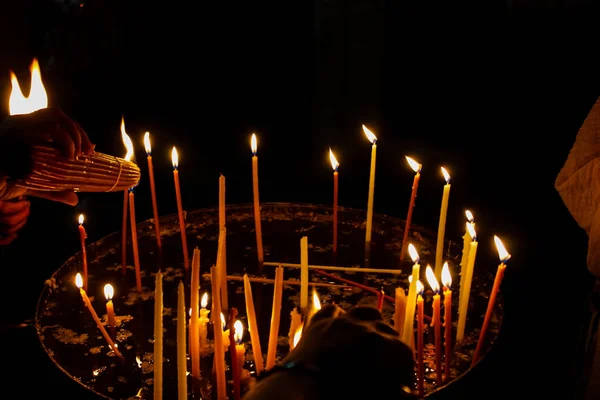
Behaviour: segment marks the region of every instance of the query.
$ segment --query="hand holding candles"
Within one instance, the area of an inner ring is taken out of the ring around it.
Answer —
[[[475,352],[474,353],[471,366],[473,367],[478,360],[480,355],[487,331],[493,312],[494,307],[496,302],[496,298],[499,291],[506,267],[506,262],[510,259],[511,255],[506,250],[500,239],[496,236],[493,237],[499,254],[500,261],[495,278],[492,290],[489,297],[488,304]]]
[[[435,265],[435,276],[440,278],[441,273],[444,249],[445,225],[446,225],[447,213],[450,189],[450,176],[444,167],[440,167],[446,183],[443,189],[443,193],[441,207],[438,229],[436,252]]]
[[[104,287],[104,293],[107,300],[106,306],[107,314],[107,324],[113,332],[113,337],[115,337],[114,333],[116,325],[114,307],[112,299],[114,295],[114,290],[112,284],[106,284]]]
[[[81,248],[82,261],[83,269],[83,289],[87,291],[88,289],[88,267],[86,249],[86,241],[87,235],[84,227],[83,226],[84,218],[83,214],[80,214],[78,219],[79,227],[78,226],[80,236]]]
[[[184,267],[187,271],[189,267],[189,260],[187,244],[187,240],[184,215],[182,205],[181,192],[179,179],[178,166],[178,153],[176,147],[173,147],[171,155],[172,159],[173,171],[178,211],[178,215],[179,221],[183,253],[183,261]]]
[[[475,230],[473,224],[467,222],[467,228],[472,239],[469,252],[467,268],[461,272],[465,272],[464,283],[464,287],[460,287],[459,300],[459,310],[456,339],[458,341],[463,340],[466,323],[471,287],[473,273],[476,255],[478,244]]]
[[[369,267],[372,230],[372,224],[374,200],[375,171],[376,167],[376,160],[377,138],[365,125],[362,125],[363,130],[367,138],[372,144],[370,175],[368,197],[366,226],[365,243],[365,267]]]
[[[257,250],[259,268],[262,268],[264,257],[262,241],[261,219],[259,195],[258,176],[257,142],[256,135],[253,133],[251,137],[252,163],[253,191],[253,199],[254,213],[255,227]]]
[[[338,236],[338,176],[338,172],[339,164],[331,149],[329,149],[329,156],[332,167],[334,172],[333,173],[334,190],[333,197],[333,251],[334,255],[337,254]]]
[[[434,293],[432,309],[433,310],[431,324],[434,328],[435,354],[435,368],[437,384],[441,387],[442,383],[441,350],[441,337],[440,294],[440,287],[435,276],[434,272],[430,266],[428,265],[426,269],[426,277],[431,288]]]
[[[448,382],[450,378],[450,372],[452,349],[452,293],[451,286],[452,280],[447,262],[445,262],[442,271],[442,281],[444,288],[444,328],[445,326],[444,339],[445,360],[444,363],[444,382]]]
[[[159,216],[157,207],[157,203],[155,185],[153,166],[151,151],[151,144],[149,134],[147,131],[144,136],[144,144],[147,155],[148,171],[149,178],[150,182],[151,196],[153,210],[153,214],[157,247],[160,248],[162,247],[162,242],[160,232]]]
[[[420,173],[423,166],[410,157],[406,156],[405,157],[411,168],[414,170],[415,174],[412,187],[411,195],[405,226],[401,250],[400,259],[401,263],[403,261],[405,256],[408,245],[408,241],[411,223],[412,215],[415,203],[417,192],[418,187],[420,179]]]
[[[417,282],[419,278],[420,272],[419,257],[415,247],[411,244],[408,244],[408,251],[414,263],[409,287],[408,298],[406,305],[406,310],[404,326],[402,332],[402,341],[407,345],[411,347],[413,346],[415,309],[417,293]]]

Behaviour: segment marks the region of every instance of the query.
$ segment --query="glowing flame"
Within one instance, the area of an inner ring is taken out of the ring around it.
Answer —
[[[362,127],[365,134],[369,141],[373,144],[375,144],[377,140],[377,138],[363,123]]]
[[[204,294],[201,299],[201,308],[206,308],[208,303],[208,293],[204,293]]]
[[[257,139],[255,133],[253,133],[251,137],[251,150],[254,156],[257,152]]]
[[[82,277],[80,273],[77,273],[76,275],[75,282],[77,287],[81,289],[83,286],[83,281]]]
[[[191,318],[192,312],[192,308],[190,308],[189,311],[189,315]]]
[[[10,115],[28,114],[48,106],[48,98],[42,80],[38,61],[34,58],[30,67],[31,76],[30,91],[29,96],[25,97],[22,92],[16,76],[11,70],[10,74],[12,88],[9,100],[9,111]]]
[[[178,153],[175,146],[172,148],[172,152],[171,155],[173,168],[176,169],[178,168]]]
[[[450,176],[446,169],[443,167],[441,167],[441,170],[443,175],[446,182],[447,183],[449,183],[450,179]]]
[[[410,157],[406,156],[405,157],[409,165],[413,170],[416,173],[420,173],[422,166],[422,165]]]
[[[329,156],[332,167],[334,171],[337,171],[339,166],[339,163],[333,153],[331,149],[329,149]]]
[[[472,223],[467,222],[466,226],[470,236],[471,236],[472,240],[475,241],[477,240],[474,224]]]
[[[313,307],[315,311],[317,311],[321,309],[321,302],[319,298],[319,296],[316,291],[314,292],[313,293]]]
[[[227,326],[227,324],[223,313],[221,311],[220,316],[223,328],[223,330],[226,330]]]
[[[133,144],[125,129],[124,119],[122,116],[121,127],[120,126],[121,131],[122,139],[127,151],[125,156],[124,157],[125,160],[130,161],[132,159],[134,152]]]
[[[409,254],[414,263],[418,263],[419,259],[419,256],[415,247],[412,243],[409,243],[408,248]]]
[[[496,245],[499,255],[499,257],[502,263],[506,262],[507,260],[511,258],[511,256],[507,251],[504,246],[501,240],[496,236],[494,236],[495,245]]]
[[[438,293],[440,289],[440,286],[430,265],[427,265],[426,270],[426,277],[429,284],[432,289],[435,293]]]
[[[106,284],[104,287],[104,293],[107,300],[112,300],[112,299],[114,295],[114,289],[112,285],[110,284]]]
[[[80,214],[78,218],[79,225],[82,225],[84,221],[84,215],[82,214]]]
[[[474,219],[473,214],[472,215],[471,211],[467,210],[465,212],[466,217],[468,221],[468,222],[473,223]]]
[[[236,320],[234,324],[234,339],[237,344],[240,344],[242,341],[244,330],[243,324],[242,324],[240,320]]]
[[[143,367],[142,366],[142,362],[140,358],[138,357],[140,356],[136,356],[136,362],[139,368]]]
[[[143,138],[145,148],[147,155],[151,155],[151,147],[150,136],[149,132],[146,132],[144,135],[144,140]]]
[[[302,323],[296,330],[296,331],[293,338],[293,347],[295,348],[302,337],[303,325]]]
[[[449,289],[450,289],[452,281],[451,275],[449,269],[448,262],[443,263],[442,273],[442,277],[441,275],[443,286]]]
[[[422,295],[424,291],[424,286],[419,279],[418,281],[417,279],[416,286],[416,292],[418,295]]]

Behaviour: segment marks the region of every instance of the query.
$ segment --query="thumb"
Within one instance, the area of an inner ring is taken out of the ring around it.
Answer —
[[[30,196],[41,198],[49,200],[66,204],[71,206],[75,206],[78,202],[78,198],[76,193],[72,192],[66,192],[44,191],[38,191],[32,190],[25,193]]]

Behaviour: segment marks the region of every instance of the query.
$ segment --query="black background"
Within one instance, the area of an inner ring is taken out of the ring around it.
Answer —
[[[510,395],[546,395],[572,397],[577,369],[576,344],[592,279],[586,268],[587,237],[572,219],[554,188],[554,181],[567,156],[582,121],[600,93],[599,64],[596,60],[598,9],[584,3],[512,2],[504,13],[487,18],[472,11],[409,9],[391,1],[314,1],[203,4],[91,1],[68,7],[59,2],[27,1],[6,4],[0,29],[0,97],[2,115],[6,116],[9,91],[8,69],[18,73],[26,94],[31,59],[38,56],[50,101],[81,123],[100,152],[124,155],[119,129],[121,115],[136,146],[136,156],[145,174],[142,133],[151,131],[160,214],[176,212],[170,161],[170,147],[178,146],[184,207],[190,209],[217,205],[219,172],[227,177],[227,203],[251,202],[249,134],[256,132],[259,138],[261,201],[331,203],[331,168],[326,154],[330,145],[340,161],[340,205],[366,208],[370,147],[360,128],[364,122],[379,138],[375,211],[405,218],[413,175],[403,159],[408,154],[424,164],[413,223],[436,228],[443,181],[439,168],[444,165],[453,177],[446,237],[457,241],[463,233],[465,208],[474,212],[481,244],[477,263],[498,263],[492,237],[499,235],[513,256],[502,287],[506,302],[506,318],[499,344],[477,369],[445,396],[449,398],[501,398]],[[120,229],[122,195],[116,194],[82,194],[76,208],[33,199],[30,221],[15,243],[0,250],[2,319],[15,324],[32,318],[44,280],[78,249],[76,216],[84,212],[90,242]],[[32,327],[3,330],[4,387],[24,394],[84,398],[88,394],[61,374],[42,352]],[[148,182],[143,178],[137,192],[138,220],[151,218]]]

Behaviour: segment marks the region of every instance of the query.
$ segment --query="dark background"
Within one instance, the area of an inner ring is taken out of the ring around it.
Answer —
[[[10,86],[7,70],[15,70],[27,94],[31,58],[38,56],[51,105],[59,106],[82,125],[101,152],[122,156],[125,151],[118,131],[122,114],[144,175],[146,168],[142,134],[151,131],[160,214],[176,212],[170,161],[170,147],[178,146],[184,208],[191,209],[217,205],[219,172],[227,176],[227,203],[251,202],[250,134],[255,131],[259,138],[261,201],[331,203],[331,168],[326,154],[330,145],[340,161],[340,205],[366,209],[370,147],[360,128],[364,122],[379,138],[375,211],[405,218],[413,175],[403,158],[410,154],[424,165],[413,223],[436,228],[443,182],[439,167],[444,165],[453,177],[446,237],[459,241],[464,225],[464,209],[474,212],[481,244],[477,264],[495,265],[498,257],[491,237],[499,235],[512,255],[502,288],[506,303],[505,326],[496,348],[477,368],[443,397],[456,399],[542,396],[573,397],[578,366],[577,339],[587,311],[586,299],[593,280],[586,268],[587,237],[572,219],[554,188],[554,181],[567,156],[580,125],[600,93],[597,32],[598,8],[583,2],[510,2],[504,14],[489,18],[447,9],[435,11],[403,7],[392,1],[309,1],[203,4],[127,2],[92,0],[67,6],[59,1],[28,1],[5,3],[0,24],[0,97],[2,117],[7,115]],[[82,194],[76,208],[33,199],[30,221],[15,243],[0,250],[2,319],[13,324],[32,319],[43,281],[78,249],[76,215],[84,213],[90,242],[120,229],[122,194],[108,194]],[[24,394],[84,398],[89,395],[61,374],[43,353],[32,327],[3,330],[4,387]],[[151,219],[148,182],[143,178],[137,192],[137,219]]]

